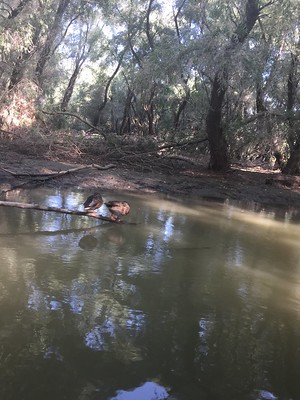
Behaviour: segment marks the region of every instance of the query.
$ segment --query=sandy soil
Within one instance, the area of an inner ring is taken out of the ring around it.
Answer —
[[[132,168],[118,167],[106,170],[99,170],[91,168],[85,169],[46,181],[36,181],[32,175],[41,173],[46,174],[63,171],[85,165],[47,159],[38,159],[26,156],[13,151],[0,152],[0,190],[7,190],[19,186],[23,188],[31,188],[41,185],[70,188],[78,190],[93,190],[98,187],[103,191],[122,191],[152,193],[159,193],[190,198],[199,198],[223,200],[228,199],[255,202],[268,205],[300,207],[300,177],[282,176],[278,170],[276,171],[259,166],[253,166],[243,167],[234,165],[229,173],[222,174],[213,173],[202,167],[192,167],[188,165],[184,165],[180,168],[167,173],[155,171],[149,172],[138,172]],[[4,170],[5,169],[17,174],[25,174],[25,176],[16,176]],[[101,160],[97,160],[97,164],[104,165]]]

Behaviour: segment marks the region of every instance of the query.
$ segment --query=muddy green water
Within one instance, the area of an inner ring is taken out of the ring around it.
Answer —
[[[270,209],[251,204],[204,202],[188,202],[181,199],[166,199],[147,195],[139,197],[103,193],[107,200],[119,198],[130,202],[132,209],[126,220],[132,224],[111,224],[76,216],[0,207],[0,400],[207,400],[300,399],[300,217],[297,210]],[[57,191],[48,189],[25,193],[15,200],[76,209],[90,193]]]

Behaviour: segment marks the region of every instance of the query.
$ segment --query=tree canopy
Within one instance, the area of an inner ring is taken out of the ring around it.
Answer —
[[[79,131],[86,128],[85,121],[102,133],[105,140],[114,140],[117,136],[129,140],[139,137],[162,145],[169,142],[192,141],[195,152],[208,152],[210,156],[209,167],[217,171],[227,170],[233,160],[260,157],[268,160],[273,157],[280,161],[283,172],[297,174],[300,170],[299,80],[298,76],[300,44],[299,33],[300,4],[298,0],[229,0],[222,2],[215,0],[121,0],[13,0],[0,2],[0,83],[1,87],[0,106],[0,128],[4,131],[12,131],[26,127],[35,128],[39,125],[41,112],[60,113],[57,118],[47,114],[53,130],[65,127]],[[197,140],[206,139],[208,144],[198,146]],[[66,118],[75,114],[81,118]]]

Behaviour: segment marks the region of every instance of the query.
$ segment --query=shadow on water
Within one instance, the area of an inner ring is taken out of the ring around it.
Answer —
[[[0,341],[1,399],[66,399],[161,400],[218,399],[227,400],[286,399],[295,400],[300,397],[300,382],[298,378],[300,367],[300,238],[299,215],[298,210],[272,209],[251,203],[242,205],[233,202],[217,203],[210,201],[194,202],[183,199],[148,196],[136,196],[120,193],[120,199],[130,201],[132,211],[125,219],[132,224],[115,224],[73,216],[29,210],[0,208],[0,258]],[[16,200],[73,209],[81,208],[87,192],[39,191],[25,192]],[[116,199],[109,193],[102,193],[107,200]]]

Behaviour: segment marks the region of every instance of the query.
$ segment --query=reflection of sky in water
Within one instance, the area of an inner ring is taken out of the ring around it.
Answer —
[[[209,334],[213,324],[208,318],[201,318],[199,322],[199,336],[200,342],[198,347],[199,351],[199,354],[203,355],[207,355],[209,351],[209,347],[207,341],[209,337]]]
[[[47,196],[47,205],[51,206],[52,207],[62,207],[63,205],[62,201],[62,197],[58,194],[56,195],[51,195]]]
[[[228,266],[238,267],[242,267],[243,266],[244,256],[244,249],[241,245],[239,239],[236,239],[233,245],[229,247],[227,257],[228,259],[227,264],[228,262]]]
[[[102,325],[98,325],[94,327],[86,334],[85,339],[85,345],[95,351],[99,351],[106,350],[107,346],[110,341],[109,339],[116,337],[116,331],[121,325],[124,326],[125,325],[127,330],[133,333],[141,332],[144,327],[145,321],[145,316],[142,311],[138,310],[129,309],[124,317],[119,319],[117,323],[116,323],[110,319],[106,319]]]
[[[49,303],[49,309],[53,311],[60,310],[61,308],[61,303],[55,300],[50,300]]]
[[[64,196],[63,195],[62,197],[60,192],[55,193],[57,194],[48,195],[46,198],[46,204],[52,207],[56,207],[74,209],[79,209],[82,204],[81,203],[78,199],[78,196],[74,193],[71,192]]]
[[[40,308],[41,305],[45,304],[45,301],[43,292],[33,287],[31,290],[29,295],[27,305],[28,303],[28,308],[33,309],[36,311]]]
[[[174,228],[173,219],[174,219],[173,216],[169,216],[171,217],[168,217],[165,223],[164,236],[164,241],[166,241],[166,242],[172,237]]]
[[[169,397],[168,393],[164,387],[154,382],[145,382],[143,385],[130,391],[126,391],[122,390],[117,391],[117,395],[110,400],[161,400],[166,399]]]
[[[164,223],[164,227],[162,231],[163,233],[163,239],[166,243],[167,242],[173,237],[174,229],[174,216],[167,212],[163,210],[159,210],[157,217],[158,220]]]
[[[168,252],[166,247],[166,243],[172,235],[172,229],[171,224],[168,224],[168,227],[165,228],[164,233],[163,242],[160,237],[154,237],[153,232],[150,232],[145,244],[145,256],[143,259],[143,268],[146,270],[150,269],[153,272],[158,272],[160,269],[162,264],[166,258]],[[145,266],[149,264],[149,269]]]
[[[257,400],[276,400],[279,398],[270,392],[265,390],[260,390],[259,389],[258,394]]]
[[[217,305],[231,306],[233,300],[241,311],[232,312],[238,319],[236,337],[243,332],[240,327],[248,327],[250,318],[260,327],[269,307],[266,301],[259,302],[263,295],[273,301],[271,276],[276,270],[272,269],[263,275],[253,275],[252,269],[245,269],[253,259],[248,257],[262,246],[260,239],[250,248],[244,233],[256,235],[258,228],[252,225],[251,214],[246,222],[242,219],[235,221],[235,210],[229,209],[230,218],[236,225],[228,224],[228,218],[218,214],[215,222],[204,224],[199,220],[181,215],[173,210],[155,210],[149,211],[149,224],[143,222],[137,226],[113,226],[114,231],[120,230],[126,239],[124,245],[111,244],[108,239],[109,229],[96,230],[95,236],[99,237],[99,251],[92,254],[78,251],[78,241],[82,234],[25,235],[26,245],[21,248],[5,250],[6,263],[10,268],[3,268],[3,293],[13,293],[10,281],[6,282],[4,272],[10,271],[8,277],[13,283],[20,279],[20,291],[26,281],[26,290],[22,304],[26,303],[34,325],[38,319],[43,327],[44,341],[39,349],[45,360],[62,360],[59,347],[55,347],[59,341],[52,335],[50,322],[55,321],[53,332],[64,337],[66,327],[72,326],[78,346],[85,346],[96,352],[114,351],[114,355],[127,361],[145,358],[145,374],[138,383],[128,381],[126,386],[133,390],[115,390],[123,387],[120,382],[116,383],[113,400],[152,400],[169,398],[166,388],[152,382],[147,382],[152,365],[148,368],[145,348],[148,344],[142,342],[144,334],[147,340],[153,329],[151,322],[159,320],[169,329],[160,329],[160,324],[156,327],[158,336],[173,329],[175,318],[189,317],[190,308],[182,309],[177,313],[165,302],[166,312],[162,316],[157,314],[161,307],[155,307],[157,283],[160,278],[164,297],[178,298],[176,290],[189,298],[193,296],[192,302],[186,302],[188,308],[192,303],[193,328],[198,340],[193,345],[193,363],[191,367],[195,370],[195,362],[199,362],[199,370],[213,364],[216,332],[231,341],[235,326],[228,317],[229,327],[218,332],[219,325],[225,325],[225,318],[218,325]],[[41,217],[32,220],[36,222],[35,230],[59,230],[72,227],[81,229],[85,221],[68,216],[41,212]],[[298,260],[299,248],[291,246],[299,239],[298,231],[293,235],[278,235],[279,224],[273,226],[276,237],[275,246],[280,244],[278,237],[290,240],[290,245],[283,246],[289,265]],[[81,195],[69,195],[63,199],[57,194],[42,199],[46,204],[75,209],[79,207]],[[199,232],[203,233],[202,238],[211,249],[218,238],[220,252],[198,252]],[[278,398],[269,391],[256,389],[256,399],[273,400]],[[298,297],[290,292],[293,287],[289,284],[290,305],[294,311],[299,303]],[[183,260],[188,260],[195,245],[195,262],[188,264],[189,270],[183,264]],[[283,287],[282,278],[284,272],[281,268],[274,292]],[[224,292],[227,297],[221,298],[223,291],[217,292],[222,283],[224,269]],[[170,344],[170,358],[175,345],[180,350],[181,343]],[[183,279],[195,285],[181,286]],[[171,281],[169,265],[175,266]],[[204,212],[202,218],[206,221],[211,215]],[[224,233],[219,230],[220,220],[223,224],[221,228],[227,228]],[[180,325],[174,336],[180,338]],[[246,232],[246,228],[253,227],[253,232]],[[62,344],[61,352],[68,358]],[[158,365],[156,377],[162,372]],[[292,260],[288,258],[291,252],[295,253]],[[265,231],[268,235],[271,229],[267,226]],[[181,361],[174,358],[174,365]],[[261,224],[259,233],[265,229]],[[222,268],[222,277],[220,277],[220,264]],[[244,342],[248,345],[246,333]],[[247,216],[244,212],[239,218]],[[204,268],[209,261],[209,268]],[[184,325],[184,336],[187,329]]]
[[[145,321],[145,316],[143,312],[139,310],[135,310],[131,309],[128,311],[127,328],[131,330],[137,331],[141,331],[143,329]]]
[[[108,338],[109,337],[114,337],[115,328],[115,324],[111,321],[107,320],[104,325],[100,326],[96,326],[87,333],[85,337],[85,342],[86,346],[93,350],[98,351],[104,350],[106,348],[105,343],[107,346]]]
[[[58,361],[63,361],[63,356],[61,355],[59,347],[54,346],[50,346],[45,350],[43,358],[46,359],[54,359]]]
[[[84,302],[79,295],[73,294],[70,295],[69,304],[71,309],[73,313],[78,314],[80,314],[82,311],[84,304]]]
[[[43,307],[49,309],[47,310],[55,311],[59,310],[63,307],[62,306],[60,302],[56,300],[54,296],[45,295],[42,291],[35,288],[31,288],[31,290],[29,294],[27,304],[28,308],[37,311]]]

